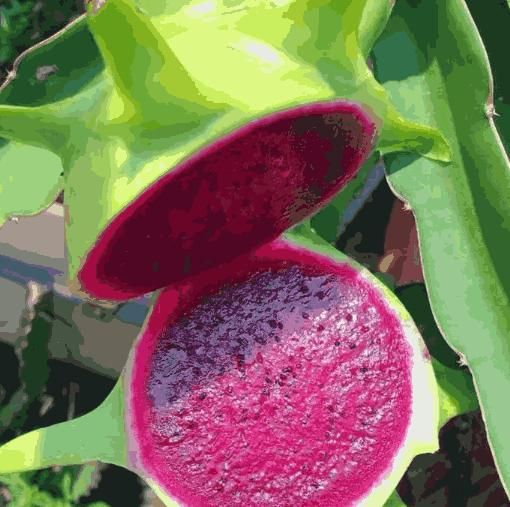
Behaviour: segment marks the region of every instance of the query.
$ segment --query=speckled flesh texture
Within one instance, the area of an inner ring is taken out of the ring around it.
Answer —
[[[247,124],[203,149],[168,173],[145,191],[110,223],[89,253],[79,275],[80,284],[85,292],[102,299],[124,300],[162,287],[230,259],[276,237],[290,226],[310,215],[352,178],[372,150],[375,133],[374,123],[357,104],[341,101],[313,104],[275,113]]]
[[[355,506],[389,470],[393,459],[404,443],[411,416],[411,352],[398,319],[375,289],[350,266],[300,249],[264,247],[243,262],[213,270],[183,290],[167,289],[161,295],[134,352],[130,377],[129,424],[133,435],[132,460],[172,498],[186,506]]]

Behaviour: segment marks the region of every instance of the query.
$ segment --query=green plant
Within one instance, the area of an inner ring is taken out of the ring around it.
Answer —
[[[90,2],[88,13],[46,44],[27,54],[0,93],[0,134],[7,139],[0,149],[0,191],[7,196],[0,204],[1,217],[40,212],[64,187],[70,282],[74,290],[100,299],[121,300],[168,286],[167,291],[199,286],[203,277],[254,256],[257,248],[302,221],[294,233],[312,249],[320,245],[312,226],[329,242],[334,236],[344,206],[362,183],[371,161],[355,174],[374,147],[374,160],[383,155],[389,184],[412,208],[417,220],[427,289],[435,319],[446,342],[429,341],[439,387],[442,423],[453,415],[476,406],[471,378],[443,357],[450,345],[470,369],[502,481],[508,488],[510,455],[506,408],[497,392],[510,382],[509,305],[510,284],[504,256],[510,236],[510,176],[508,160],[493,124],[492,84],[486,54],[464,1],[437,2],[401,0],[391,12],[391,3],[372,0],[336,2],[288,1],[269,7],[264,4],[183,2],[170,6],[162,1],[107,0]],[[87,421],[104,429],[87,448],[67,447],[59,462],[71,463],[94,457],[137,468],[125,457],[124,397],[119,386],[98,411],[91,413]],[[43,442],[72,439],[73,423],[25,436],[0,450],[0,471],[51,464],[57,447]],[[58,70],[37,83],[31,78],[48,58]],[[334,157],[334,129],[344,151],[353,147],[353,157]],[[293,120],[280,131],[273,131],[282,118]],[[318,153],[326,153],[331,166],[318,163]],[[429,396],[435,388],[423,381],[423,396]],[[2,456],[19,465],[2,468]],[[290,178],[282,180],[282,159]],[[39,184],[27,191],[27,177]],[[307,220],[322,205],[320,216]],[[27,450],[38,443],[37,455]],[[491,171],[480,169],[489,160]],[[331,199],[350,180],[339,197]],[[197,52],[196,41],[206,41]],[[375,75],[366,61],[370,55]],[[384,489],[386,498],[394,484]],[[321,133],[311,141],[309,133]],[[16,173],[8,168],[23,167]]]
[[[82,466],[66,467],[59,472],[51,474],[52,492],[48,492],[48,486],[42,477],[38,477],[36,473],[27,472],[0,476],[0,481],[8,491],[10,507],[72,507],[86,505],[86,507],[109,507],[105,502],[95,502],[84,504],[79,500],[86,495],[95,481],[96,464],[87,464]]]

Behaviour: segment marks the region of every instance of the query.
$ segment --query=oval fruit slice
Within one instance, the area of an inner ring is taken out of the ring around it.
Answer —
[[[122,300],[149,292],[231,259],[277,237],[284,231],[316,211],[353,177],[372,150],[376,128],[373,122],[360,106],[350,102],[337,100],[312,104],[278,112],[249,123],[212,143],[173,169],[154,183],[111,221],[86,257],[78,276],[82,290],[99,298]]]

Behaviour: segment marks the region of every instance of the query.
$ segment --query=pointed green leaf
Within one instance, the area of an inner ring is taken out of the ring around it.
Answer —
[[[126,442],[124,424],[124,410],[123,389],[119,381],[106,400],[95,410],[76,419],[33,431],[18,437],[4,445],[0,447],[0,474],[11,473],[44,468],[55,465],[67,465],[84,463],[90,461],[98,460],[123,466],[127,465]]]
[[[0,105],[0,132],[3,137],[10,140],[17,141],[38,147],[47,149],[55,153],[59,153],[69,137],[69,125],[59,119],[57,115],[57,110],[42,106],[29,107],[23,106]]]
[[[391,14],[393,7],[393,1],[383,2],[379,0],[367,0],[363,12],[358,28],[358,40],[364,57],[367,58],[375,43],[383,31]]]
[[[501,402],[501,394],[510,391],[510,273],[507,259],[510,248],[510,173],[509,164],[491,118],[492,85],[486,55],[475,26],[463,1],[450,0],[443,2],[413,1],[397,2],[396,11],[375,50],[377,75],[403,113],[439,128],[452,147],[452,164],[443,164],[410,156],[392,156],[386,158],[390,184],[397,194],[410,204],[416,218],[425,278],[433,311],[441,331],[451,347],[464,358],[472,371],[492,450],[503,482],[510,487],[510,411],[507,404]]]
[[[96,10],[90,2],[89,9],[88,24],[116,86],[116,90],[125,102],[126,114],[130,116],[129,121],[133,124],[137,115],[142,116],[142,121],[163,124],[168,121],[168,116],[179,117],[182,124],[193,122],[194,114],[210,114],[203,107],[218,109],[218,104],[208,103],[205,97],[198,92],[194,80],[180,62],[162,35],[155,27],[150,17],[144,14],[142,9],[138,8],[132,0],[109,0]]]

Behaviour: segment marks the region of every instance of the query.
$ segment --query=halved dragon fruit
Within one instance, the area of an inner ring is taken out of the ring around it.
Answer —
[[[88,254],[79,275],[82,290],[105,299],[123,299],[149,292],[231,259],[279,236],[282,232],[311,214],[351,179],[372,150],[375,133],[375,124],[358,104],[338,100],[333,102],[316,103],[276,113],[250,123],[219,139],[176,167],[152,185],[111,221]]]
[[[11,165],[1,172],[10,183],[12,166],[21,162],[39,175],[41,158],[48,176],[41,191],[18,207],[1,199],[0,217],[41,210],[64,182],[69,285],[77,292],[99,299],[124,300],[176,282],[262,245],[318,209],[354,175],[377,141],[380,151],[413,150],[442,160],[448,157],[446,144],[435,130],[402,119],[366,65],[366,58],[391,9],[391,4],[356,1],[338,3],[289,0],[276,4],[238,0],[204,5],[202,0],[178,2],[138,2],[134,0],[89,1],[89,12],[50,40],[25,54],[0,92],[0,135],[11,141],[8,147],[0,147],[0,162]],[[50,61],[52,70],[43,82],[33,77]],[[7,187],[14,193],[23,187],[18,176]],[[27,156],[36,157],[38,164],[25,164]]]
[[[429,356],[415,326],[397,299],[368,272],[329,247],[300,237],[298,243],[279,240],[229,264],[162,292],[135,344],[125,370],[113,393],[96,411],[76,420],[27,434],[0,448],[0,473],[94,459],[100,459],[126,466],[146,479],[168,505],[197,506],[242,506],[383,505],[415,454],[436,450],[438,423],[437,391]]]
[[[396,471],[403,473],[418,438],[420,451],[434,449],[437,426],[434,396],[422,386],[434,380],[427,353],[411,321],[403,321],[383,296],[384,291],[348,262],[341,262],[279,240],[246,258],[202,276],[180,292],[170,288],[161,294],[131,357],[132,374],[127,380],[128,398],[127,424],[131,429],[130,460],[168,496],[187,506],[263,506],[362,505],[388,494],[394,486],[390,478]],[[421,384],[419,400],[414,389]]]

